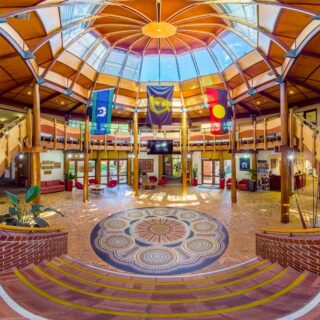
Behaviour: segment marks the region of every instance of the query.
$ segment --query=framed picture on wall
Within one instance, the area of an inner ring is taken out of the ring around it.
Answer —
[[[154,170],[154,160],[152,159],[139,159],[139,171],[142,172],[153,172]]]
[[[239,161],[240,168],[238,169],[241,171],[250,171],[250,158],[240,158]]]

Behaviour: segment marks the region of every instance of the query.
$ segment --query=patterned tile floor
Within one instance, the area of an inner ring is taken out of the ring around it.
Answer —
[[[250,193],[239,190],[237,204],[231,205],[230,190],[211,190],[189,187],[187,196],[181,196],[181,187],[176,185],[169,185],[153,190],[141,190],[138,198],[133,195],[130,187],[124,185],[112,190],[107,189],[101,194],[90,193],[90,202],[85,205],[82,201],[82,194],[80,190],[43,195],[41,201],[43,205],[57,208],[65,214],[64,218],[57,215],[46,218],[51,226],[63,226],[69,233],[69,255],[81,260],[107,268],[115,269],[101,260],[92,250],[90,242],[90,235],[95,225],[100,221],[113,213],[132,208],[155,206],[165,206],[189,208],[205,213],[217,219],[227,228],[229,235],[229,244],[227,249],[217,262],[201,270],[200,272],[229,265],[250,259],[255,256],[255,230],[263,227],[288,229],[293,228],[302,228],[296,210],[292,210],[291,221],[287,226],[280,223],[280,192],[274,192]],[[0,211],[6,211],[6,205],[0,205]],[[294,197],[291,202],[294,208]],[[0,195],[0,201],[5,199]]]

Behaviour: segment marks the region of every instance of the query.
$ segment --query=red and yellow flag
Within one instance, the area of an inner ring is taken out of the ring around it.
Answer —
[[[228,104],[227,93],[225,90],[214,89],[210,88],[206,88],[206,92],[208,99],[210,117],[211,127],[211,134],[223,134],[228,132],[228,128],[227,123],[230,119],[227,104]]]

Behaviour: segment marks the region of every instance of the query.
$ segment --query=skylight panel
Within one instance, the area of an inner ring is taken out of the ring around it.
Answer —
[[[130,54],[127,60],[126,65],[124,69],[122,77],[131,80],[138,81],[139,72],[141,64],[141,57],[138,55],[134,54]]]
[[[206,75],[216,73],[218,72],[217,68],[214,63],[207,50],[203,49],[199,49],[193,51],[199,70],[201,76],[204,75]]]
[[[160,81],[179,81],[178,67],[177,65],[175,56],[171,55],[161,55],[160,58]]]
[[[83,58],[86,53],[97,39],[93,34],[89,33],[87,33],[76,42],[71,45],[69,49],[69,51],[80,58]]]
[[[108,51],[108,47],[106,43],[101,43],[90,57],[87,63],[91,66],[96,70],[98,70],[99,66],[104,55],[106,51],[107,49]]]
[[[114,49],[110,54],[102,70],[103,73],[109,74],[115,76],[120,76],[120,71],[124,62],[125,56],[126,56],[126,52],[122,50],[116,49]]]
[[[143,58],[142,68],[141,73],[140,81],[143,82],[154,81],[158,81],[159,79],[159,56],[157,55],[148,55]]]
[[[211,49],[217,60],[222,71],[223,70],[225,69],[233,63],[232,59],[231,58],[228,54],[222,47],[221,45],[216,42],[215,41],[211,47]]]
[[[195,78],[198,76],[196,70],[194,63],[190,54],[188,53],[183,53],[185,54],[178,55],[178,62],[180,70],[181,80],[182,81],[189,79]]]
[[[224,32],[222,36],[221,35],[221,40],[227,45],[237,58],[240,58],[246,54],[252,51],[253,49],[248,43],[235,34],[231,32]]]

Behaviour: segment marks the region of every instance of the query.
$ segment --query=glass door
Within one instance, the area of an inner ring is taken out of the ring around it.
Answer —
[[[119,179],[118,180],[120,184],[126,184],[127,182],[127,172],[128,168],[127,164],[127,160],[119,160],[118,167],[119,171],[118,172]]]
[[[219,185],[220,179],[220,162],[219,160],[205,159],[207,160],[202,160],[202,183],[205,184],[215,185]]]
[[[181,155],[179,154],[173,154],[172,157],[172,166],[173,170],[172,170],[174,178],[175,177],[181,177],[182,173],[182,168]]]

